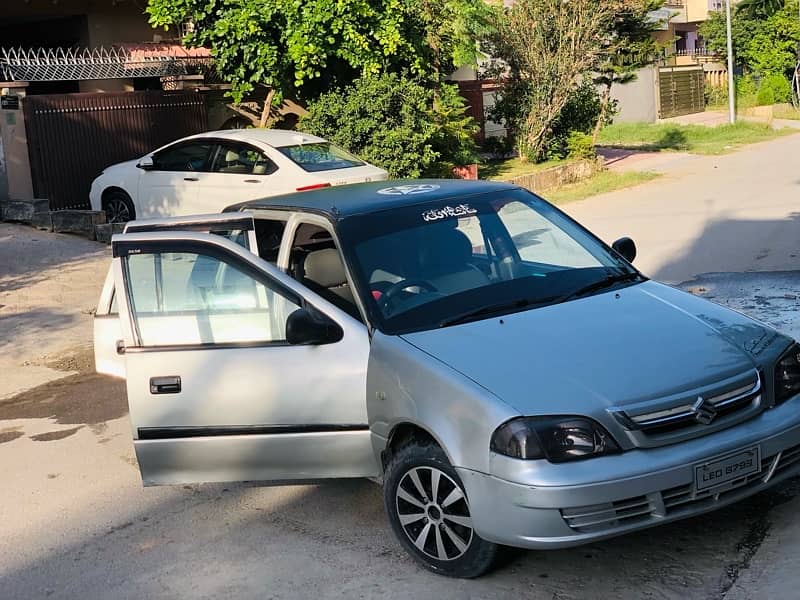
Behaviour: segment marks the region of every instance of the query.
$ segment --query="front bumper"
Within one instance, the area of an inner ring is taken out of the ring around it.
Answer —
[[[780,406],[764,412],[750,421],[708,436],[660,448],[632,450],[619,455],[556,465],[540,461],[522,461],[500,456],[492,457],[494,476],[463,468],[457,470],[467,491],[473,523],[478,534],[484,539],[501,544],[526,548],[558,548],[578,545],[704,513],[740,500],[800,473],[800,395]],[[756,445],[760,446],[761,468],[759,473],[737,479],[707,490],[697,491],[694,484],[694,465]]]

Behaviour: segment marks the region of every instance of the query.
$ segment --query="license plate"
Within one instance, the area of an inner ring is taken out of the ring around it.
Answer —
[[[760,447],[756,446],[704,463],[695,466],[695,489],[700,491],[722,485],[748,475],[757,473],[761,471]]]

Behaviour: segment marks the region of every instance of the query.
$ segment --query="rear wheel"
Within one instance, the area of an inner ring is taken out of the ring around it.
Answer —
[[[132,202],[128,194],[120,190],[116,190],[106,193],[103,202],[103,208],[106,214],[107,223],[124,223],[135,219],[135,210]]]
[[[497,556],[499,546],[481,539],[475,532],[465,491],[458,475],[441,449],[433,443],[410,442],[395,453],[387,466],[384,489],[384,503],[394,532],[405,549],[419,562],[431,571],[452,577],[471,578],[480,576],[492,568]]]

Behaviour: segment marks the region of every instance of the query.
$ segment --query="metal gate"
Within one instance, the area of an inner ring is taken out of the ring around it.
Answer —
[[[682,115],[701,112],[705,110],[704,88],[705,82],[703,67],[699,65],[691,65],[691,66],[659,67],[659,118],[667,118]]]
[[[51,210],[89,208],[89,189],[91,182],[104,168],[116,163],[137,158],[158,147],[185,136],[207,130],[206,106],[203,97],[193,92],[140,91],[135,92],[89,93],[28,96],[24,100],[24,114],[35,197],[49,199]]]

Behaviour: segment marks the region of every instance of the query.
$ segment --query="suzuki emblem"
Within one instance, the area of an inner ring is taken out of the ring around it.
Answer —
[[[700,424],[704,425],[708,425],[716,418],[717,414],[715,407],[701,396],[699,396],[693,406],[692,406],[696,421]]]

